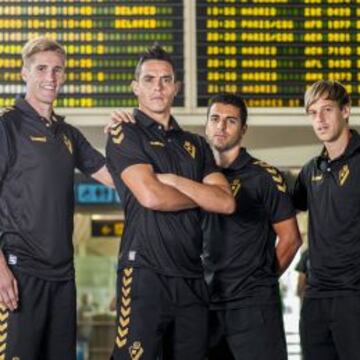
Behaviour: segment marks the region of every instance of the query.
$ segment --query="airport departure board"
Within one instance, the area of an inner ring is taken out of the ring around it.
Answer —
[[[340,80],[351,94],[354,106],[360,106],[360,0],[196,0],[197,44],[197,64],[198,106],[206,106],[208,97],[220,91],[237,92],[243,95],[250,107],[297,107],[303,105],[303,93],[307,86],[319,79],[325,78]]]
[[[21,50],[24,44],[29,38],[44,35],[57,39],[65,48],[68,54],[67,67],[67,80],[57,104],[61,107],[130,107],[136,105],[136,100],[129,87],[139,55],[155,42],[163,46],[172,56],[176,65],[178,78],[182,80],[184,71],[183,66],[184,53],[183,38],[183,2],[164,0],[76,0],[46,0],[0,1],[0,107],[12,104],[15,95],[26,91],[20,75],[21,63]],[[175,102],[175,106],[184,106],[183,94],[179,94]]]

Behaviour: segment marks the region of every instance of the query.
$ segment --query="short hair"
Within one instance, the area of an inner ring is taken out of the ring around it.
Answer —
[[[236,94],[230,93],[222,93],[215,95],[210,98],[208,103],[207,118],[209,115],[211,106],[216,103],[220,103],[228,105],[231,105],[239,109],[241,122],[242,126],[246,125],[248,116],[248,112],[246,104],[243,98],[240,96]]]
[[[30,40],[25,44],[22,50],[22,56],[23,64],[25,65],[31,57],[38,53],[48,51],[52,51],[56,52],[62,56],[66,61],[66,53],[63,47],[55,40],[44,37],[39,37]]]
[[[135,69],[135,79],[137,80],[139,79],[142,65],[147,61],[152,60],[157,60],[164,61],[170,64],[173,70],[176,79],[175,69],[175,65],[169,53],[164,50],[158,43],[154,43],[153,47],[148,48],[147,51],[140,55],[140,57]]]
[[[345,88],[340,82],[331,80],[319,80],[313,84],[306,90],[304,98],[304,103],[306,112],[308,112],[311,105],[323,97],[328,100],[336,101],[341,110],[345,105],[350,105],[351,102],[350,97]]]

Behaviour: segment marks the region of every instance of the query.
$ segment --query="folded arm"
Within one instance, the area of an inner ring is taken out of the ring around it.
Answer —
[[[176,189],[159,181],[153,170],[152,166],[147,164],[137,164],[127,167],[121,174],[121,178],[142,206],[153,210],[164,211],[177,211],[199,207],[192,199]]]
[[[172,187],[189,198],[201,208],[206,211],[227,214],[232,214],[235,210],[235,202],[228,183],[223,174],[219,172],[215,172],[206,176],[203,180],[203,182],[198,182],[184,177],[171,174],[157,174],[157,178],[164,184]]]

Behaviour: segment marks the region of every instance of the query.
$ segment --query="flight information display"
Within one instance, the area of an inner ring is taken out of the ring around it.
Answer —
[[[360,0],[196,0],[197,36],[197,106],[206,106],[209,96],[222,91],[241,93],[250,107],[297,107],[303,105],[303,95],[307,86],[320,79],[331,79],[341,81],[350,93],[355,106],[360,106]]]
[[[131,81],[134,77],[134,70],[140,54],[157,42],[171,54],[177,69],[177,77],[182,81],[184,72],[183,19],[183,1],[155,0],[117,0],[63,0],[59,1],[51,0],[1,1],[0,13],[0,107],[11,105],[16,94],[25,93],[25,87],[20,75],[21,65],[21,49],[28,39],[43,35],[56,39],[65,47],[67,54],[67,80],[56,105],[62,107],[131,107],[136,105],[136,100],[130,88]],[[183,92],[175,99],[175,106],[184,106]]]

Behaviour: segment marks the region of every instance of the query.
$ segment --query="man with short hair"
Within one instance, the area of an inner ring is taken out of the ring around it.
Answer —
[[[76,359],[76,300],[74,275],[72,235],[73,227],[74,197],[73,193],[75,168],[108,185],[112,184],[103,156],[92,147],[78,130],[66,123],[62,117],[54,113],[53,104],[65,80],[65,51],[56,41],[41,37],[30,41],[23,48],[23,67],[21,73],[27,87],[25,98],[19,97],[13,107],[6,109],[0,118],[0,234],[2,249],[0,253],[0,358],[35,360],[43,359],[60,360]]]
[[[301,244],[301,240],[294,211],[284,178],[277,168],[252,157],[242,145],[242,141],[247,129],[247,108],[243,99],[238,95],[225,93],[213,96],[209,102],[205,132],[218,164],[229,182],[237,205],[236,212],[230,215],[223,215],[208,213],[204,215],[204,260],[205,274],[210,294],[210,339],[208,360],[286,360],[287,355],[281,308],[278,279],[287,268]]]
[[[311,360],[325,359],[330,360],[352,360],[359,359],[360,349],[360,323],[358,315],[360,308],[360,138],[357,132],[349,128],[350,106],[350,98],[344,86],[337,81],[321,80],[312,85],[305,93],[305,109],[311,121],[315,134],[324,146],[320,155],[312,159],[302,168],[295,185],[293,197],[295,205],[299,210],[309,210],[309,267],[307,275],[307,283],[300,321],[300,333],[304,359]]]
[[[203,360],[206,352],[208,300],[201,262],[202,238],[200,218],[200,209],[224,213],[233,213],[235,204],[228,183],[215,164],[211,151],[203,138],[182,130],[171,114],[171,106],[179,88],[175,75],[174,65],[170,57],[161,47],[156,45],[141,56],[132,85],[133,92],[138,98],[139,108],[134,110],[135,124],[123,124],[113,128],[107,146],[108,163],[117,189],[124,203],[125,215],[125,227],[120,250],[117,287],[118,307],[118,319],[116,339],[112,359],[132,359],[155,360],[164,346],[164,359],[183,360]],[[165,183],[176,179],[176,188]]]

